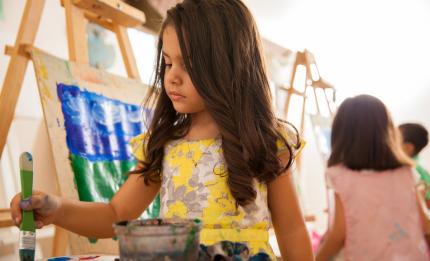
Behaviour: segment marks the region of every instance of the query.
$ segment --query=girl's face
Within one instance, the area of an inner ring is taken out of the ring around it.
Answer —
[[[186,69],[181,52],[177,35],[173,26],[167,26],[163,33],[163,48],[162,46],[163,57],[166,65],[164,79],[165,90],[173,105],[176,111],[180,113],[195,114],[206,110],[204,104],[203,100],[196,90]]]

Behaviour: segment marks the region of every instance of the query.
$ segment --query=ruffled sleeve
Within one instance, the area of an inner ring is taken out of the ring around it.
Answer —
[[[148,133],[144,133],[134,137],[130,140],[130,144],[132,149],[132,153],[137,160],[142,161],[145,159],[145,150],[149,135],[146,134]]]
[[[281,124],[278,130],[285,140],[279,139],[278,139],[276,143],[278,151],[277,153],[278,155],[279,156],[287,152],[289,152],[286,142],[287,142],[291,149],[293,158],[296,158],[300,153],[304,147],[305,145],[305,141],[301,138],[297,132],[293,127],[289,125],[284,123],[285,124]]]

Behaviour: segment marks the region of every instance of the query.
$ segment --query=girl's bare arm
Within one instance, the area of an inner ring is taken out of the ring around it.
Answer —
[[[345,238],[345,223],[344,212],[342,204],[339,196],[335,193],[334,200],[335,198],[334,207],[334,218],[331,223],[317,251],[316,260],[320,261],[328,260],[338,253],[344,244]]]
[[[287,172],[277,178],[268,184],[268,201],[274,228],[281,253],[284,260],[301,260],[299,261],[314,260],[309,236],[300,207],[292,179],[291,173]]]
[[[21,221],[21,208],[28,210],[34,209],[36,214],[36,220],[38,228],[51,223],[55,224],[73,232],[84,236],[100,238],[110,237],[114,235],[112,224],[118,221],[136,219],[146,209],[155,197],[159,190],[160,185],[151,184],[147,187],[144,183],[144,179],[139,175],[133,173],[121,187],[119,191],[115,194],[110,203],[85,202],[57,197],[39,192],[35,192],[30,200],[26,203],[20,205],[21,196],[19,194],[15,196],[11,203],[11,208],[12,216],[18,226]]]

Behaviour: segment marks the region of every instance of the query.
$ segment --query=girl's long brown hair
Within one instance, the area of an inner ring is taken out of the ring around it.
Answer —
[[[292,156],[286,165],[282,165],[278,158],[276,141],[280,139],[284,141],[291,155],[300,144],[288,144],[279,131],[282,124],[276,119],[272,110],[270,90],[263,59],[260,40],[256,26],[251,13],[240,0],[186,0],[169,10],[159,36],[155,81],[151,92],[147,100],[147,107],[151,100],[156,100],[152,121],[149,127],[149,137],[144,148],[145,159],[142,163],[142,168],[134,172],[143,174],[146,182],[160,182],[165,145],[170,141],[184,136],[188,131],[191,123],[188,115],[177,113],[167,95],[164,86],[165,62],[161,53],[163,44],[162,34],[166,26],[173,26],[177,33],[184,62],[193,83],[219,128],[221,134],[223,155],[226,162],[229,188],[238,205],[243,206],[254,201],[257,195],[253,185],[254,178],[261,182],[270,182],[292,164]]]
[[[328,161],[328,166],[333,166],[339,164],[343,165],[350,169],[356,170],[369,169],[380,171],[390,169],[394,169],[403,166],[410,166],[411,162],[402,151],[398,132],[393,123],[390,115],[384,104],[378,99],[369,95],[360,95],[355,97],[346,99],[339,108],[333,121],[331,137],[331,143],[332,151]]]

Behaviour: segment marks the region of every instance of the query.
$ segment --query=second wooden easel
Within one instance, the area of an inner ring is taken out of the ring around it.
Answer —
[[[289,86],[280,88],[288,93],[284,105],[284,115],[285,119],[288,119],[288,114],[291,108],[291,99],[293,95],[299,96],[302,100],[302,107],[300,111],[301,115],[300,120],[299,133],[303,138],[304,132],[304,127],[306,107],[308,97],[307,94],[307,89],[312,87],[317,114],[321,114],[320,102],[317,93],[317,89],[322,89],[324,96],[324,101],[326,104],[329,114],[333,115],[333,110],[332,106],[334,99],[330,99],[327,93],[329,91],[333,92],[333,96],[335,91],[333,86],[328,83],[321,77],[313,54],[307,50],[302,51],[304,52],[297,52],[295,58],[291,73],[291,76]],[[299,90],[300,86],[296,86],[296,77],[305,77],[300,82],[305,85]],[[298,71],[299,66],[304,66],[305,74],[299,76]],[[299,171],[300,169],[300,155],[296,160]]]
[[[127,32],[127,28],[141,28],[145,21],[145,14],[141,11],[119,0],[62,0],[61,3],[64,6],[67,30],[67,35],[69,55],[69,60],[83,64],[89,64],[87,40],[87,25],[89,21],[96,23],[116,34],[128,77],[135,79],[140,79],[139,74]],[[27,0],[14,46],[6,46],[5,53],[10,56],[9,64],[1,91],[0,98],[0,159],[7,139],[8,132],[14,116],[15,109],[25,74],[28,63],[31,59],[29,52],[33,46],[45,3],[45,0]],[[55,232],[54,239],[53,256],[64,255],[67,247],[67,236],[65,230],[57,227]]]
[[[314,96],[317,114],[321,113],[320,103],[316,92],[319,87],[323,91],[326,105],[330,114],[334,113],[333,112],[331,102],[327,94],[327,91],[330,90],[334,92],[334,87],[328,83],[320,76],[316,62],[313,54],[307,50],[302,51],[304,52],[297,52],[293,67],[289,87],[283,88],[288,94],[284,107],[284,111],[285,117],[288,117],[288,113],[290,108],[290,104],[292,95],[297,95],[303,98],[301,114],[300,131],[303,135],[304,127],[304,117],[306,105],[306,99],[308,98],[306,94],[307,88],[312,88]],[[295,81],[298,76],[298,66],[305,66],[305,78],[303,82],[304,86],[304,90],[300,92],[295,84]]]
[[[302,106],[300,110],[300,120],[298,130],[301,137],[304,137],[306,105],[308,97],[307,92],[308,88],[312,88],[315,101],[316,111],[316,115],[321,115],[320,99],[318,98],[317,89],[321,89],[324,94],[324,101],[326,104],[330,117],[333,113],[332,105],[334,101],[334,96],[331,100],[326,92],[332,91],[334,95],[335,90],[333,86],[328,83],[321,77],[313,54],[306,49],[302,52],[298,51],[295,55],[292,67],[290,80],[287,86],[281,86],[280,89],[287,92],[287,96],[285,100],[283,111],[284,119],[289,121],[289,113],[291,110],[291,100],[294,95],[299,97],[302,101]],[[299,154],[295,160],[298,172],[300,175],[301,167],[301,154]],[[315,215],[305,214],[305,221],[310,222],[314,222],[316,219]],[[300,71],[304,73],[299,73],[299,66],[303,66],[304,71]],[[295,81],[300,77],[300,81]],[[302,86],[297,86],[299,82]]]

